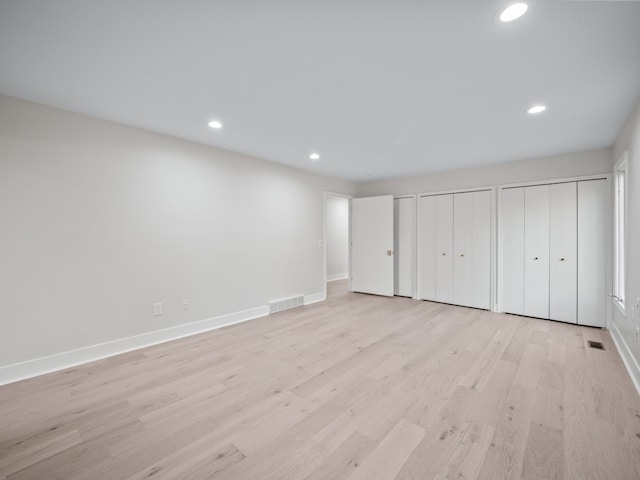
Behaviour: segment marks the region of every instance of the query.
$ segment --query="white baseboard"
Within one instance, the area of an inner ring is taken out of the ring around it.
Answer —
[[[65,369],[82,364],[98,360],[134,350],[181,338],[219,328],[250,320],[268,315],[269,311],[268,305],[242,311],[155,331],[57,354],[6,366],[0,368],[0,386],[29,378]],[[308,302],[305,296],[305,304],[315,301]]]
[[[327,282],[331,282],[339,280],[343,280],[348,278],[348,272],[346,273],[335,274],[329,275],[327,277]]]
[[[611,328],[610,329],[611,335],[630,376],[634,385],[640,395],[640,365],[633,355],[627,344],[624,340],[614,321],[610,323]]]
[[[326,293],[324,292],[314,293],[316,294],[305,295],[304,298],[304,305],[307,305],[326,300]]]

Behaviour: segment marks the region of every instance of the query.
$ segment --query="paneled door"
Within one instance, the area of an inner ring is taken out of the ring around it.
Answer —
[[[351,287],[353,291],[388,296],[394,296],[394,263],[393,259],[394,241],[394,200],[392,195],[358,198],[352,200],[351,226],[352,230],[352,276]]]
[[[576,182],[554,184],[549,186],[549,312],[550,319],[573,323],[577,323],[577,187]]]

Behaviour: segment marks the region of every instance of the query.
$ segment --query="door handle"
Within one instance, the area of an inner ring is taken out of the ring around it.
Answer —
[[[387,256],[391,256],[393,253],[393,251],[391,250],[387,250]]]

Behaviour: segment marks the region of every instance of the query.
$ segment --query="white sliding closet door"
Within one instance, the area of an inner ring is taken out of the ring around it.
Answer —
[[[525,238],[524,203],[525,199],[523,187],[503,189],[502,194],[501,229],[502,269],[501,285],[503,310],[508,313],[519,314],[524,314],[524,252]]]
[[[550,247],[549,258],[549,318],[566,322],[576,323],[577,318],[577,189],[576,182],[549,185],[549,226],[549,243]]]
[[[420,291],[418,295],[420,299],[436,301],[436,260],[437,256],[436,251],[436,229],[437,205],[436,196],[425,196],[420,198],[419,220],[420,258]]]
[[[436,196],[436,299],[438,302],[453,303],[453,194]]]
[[[453,303],[458,305],[469,306],[473,306],[473,271],[472,267],[473,243],[473,200],[474,194],[470,192],[468,193],[457,193],[453,195],[453,299]]]
[[[491,305],[491,233],[492,217],[491,213],[492,199],[492,193],[490,190],[473,192],[472,261],[472,295],[471,306],[484,309],[490,309]]]
[[[351,286],[353,291],[389,296],[394,296],[394,264],[392,255],[394,247],[394,224],[393,218],[394,212],[393,195],[375,197],[357,198],[352,200],[351,226],[352,230],[352,279]]]
[[[525,187],[525,242],[524,315],[543,318],[549,318],[549,186],[544,184],[539,186]]]
[[[414,240],[414,198],[396,198],[394,201],[394,242],[395,246],[394,257],[394,294],[399,296],[412,297],[413,292]]]
[[[606,270],[607,218],[608,200],[606,179],[578,182],[578,319],[578,323],[584,325],[604,327],[606,320]]]

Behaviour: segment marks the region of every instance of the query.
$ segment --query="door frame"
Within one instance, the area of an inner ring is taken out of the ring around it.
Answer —
[[[497,251],[497,211],[496,206],[497,188],[494,184],[493,186],[486,186],[421,192],[416,195],[416,266],[423,264],[419,246],[422,241],[420,233],[421,203],[420,198],[426,196],[430,196],[483,191],[491,191],[491,241],[490,264],[491,268],[490,289],[490,311],[497,312],[497,272],[499,271],[496,265]],[[421,267],[416,269],[416,294],[414,298],[421,300],[419,292],[422,290],[422,280]]]
[[[612,271],[613,265],[613,243],[612,236],[613,232],[612,223],[612,210],[613,206],[612,202],[613,190],[612,173],[604,173],[602,174],[557,178],[544,180],[504,184],[497,186],[497,210],[493,213],[497,215],[496,233],[497,245],[497,262],[494,262],[497,269],[496,297],[495,312],[503,312],[502,289],[503,291],[502,277],[501,273],[503,269],[503,255],[501,234],[502,232],[502,193],[504,189],[522,187],[593,180],[604,179],[607,181],[608,199],[607,211],[609,215],[607,222],[606,247],[607,252],[606,257],[606,278],[607,292],[612,291],[612,285],[613,275]],[[611,323],[612,309],[612,302],[608,298],[606,311],[605,328],[608,329]]]
[[[351,291],[351,260],[352,256],[351,251],[352,246],[351,235],[351,201],[353,197],[352,195],[344,194],[331,191],[323,191],[323,236],[322,240],[323,262],[323,267],[322,271],[323,279],[323,285],[324,299],[327,300],[327,219],[327,203],[328,197],[338,197],[348,199],[348,257],[347,261],[348,273],[348,287]]]

